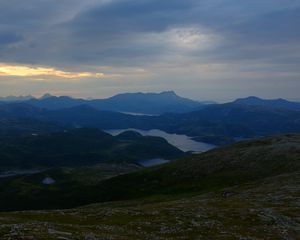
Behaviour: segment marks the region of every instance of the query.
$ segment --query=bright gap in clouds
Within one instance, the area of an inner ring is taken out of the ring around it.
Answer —
[[[206,31],[200,28],[194,28],[188,27],[190,28],[176,28],[171,30],[167,32],[168,38],[167,38],[170,43],[176,48],[180,48],[194,50],[206,50],[214,47],[218,44],[219,44],[221,40],[221,36],[219,36],[216,34],[209,33]]]
[[[2,63],[0,63],[0,76],[5,76],[5,77],[9,76],[22,77],[48,77],[63,78],[67,79],[88,78],[101,78],[105,76],[103,73],[85,72],[71,72],[65,71],[51,67],[42,67],[38,66],[38,67],[26,65],[13,65]]]

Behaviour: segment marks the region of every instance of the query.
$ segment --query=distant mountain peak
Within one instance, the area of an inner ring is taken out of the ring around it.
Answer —
[[[203,107],[203,103],[179,96],[173,91],[163,91],[165,92],[155,93],[151,92],[147,93],[140,92],[132,93],[124,93],[118,94],[109,98],[103,99],[97,99],[89,100],[77,98],[73,98],[68,96],[54,96],[48,93],[40,98],[28,102],[28,103],[37,107],[49,109],[57,109],[68,108],[77,106],[82,105],[87,105],[96,109],[104,111],[127,112],[141,114],[154,114],[154,115],[167,113],[170,112],[187,112],[197,110]]]
[[[262,100],[262,99],[256,96],[249,96],[243,99],[253,99]]]
[[[35,98],[31,95],[26,95],[28,96],[23,95],[25,96],[22,95],[18,96],[11,95],[4,97],[0,97],[0,101],[9,102],[19,102],[29,100]]]
[[[55,96],[48,93],[45,93],[44,95],[39,98],[39,99],[43,100],[41,99],[46,99],[51,97],[55,97]]]
[[[159,94],[161,95],[168,95],[179,96],[173,91],[164,91]]]
[[[281,98],[273,99],[264,99],[254,96],[250,96],[245,98],[240,98],[234,101],[233,103],[237,104],[246,105],[253,105],[269,107],[278,108],[284,108],[292,110],[300,110],[300,103],[296,102],[289,101],[285,99]]]

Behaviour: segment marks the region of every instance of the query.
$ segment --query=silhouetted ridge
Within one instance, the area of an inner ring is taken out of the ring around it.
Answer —
[[[99,110],[103,110],[123,112],[151,114],[160,114],[168,112],[186,112],[194,110],[203,107],[202,103],[178,96],[175,92],[171,91],[159,93],[127,93],[119,94],[109,98],[105,99],[95,99],[91,100],[77,99],[65,96],[58,97],[47,94],[39,99],[30,99],[27,103],[37,107],[55,110],[64,108],[68,108],[80,105],[85,104],[95,108]]]
[[[116,137],[121,140],[135,140],[143,136],[139,133],[135,131],[126,131],[124,132],[123,132],[117,135]]]
[[[263,99],[253,96],[249,96],[251,97],[236,99],[233,103],[245,105],[252,105],[269,107],[276,108],[283,108],[293,110],[300,110],[300,103],[296,102],[289,101],[281,98],[277,99]]]

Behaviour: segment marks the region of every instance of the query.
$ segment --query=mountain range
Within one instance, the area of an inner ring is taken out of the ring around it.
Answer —
[[[26,96],[17,96],[9,95],[11,96],[1,97],[0,98],[0,102],[19,102],[26,101],[32,99],[34,99],[34,97],[30,95]]]
[[[179,97],[175,92],[171,91],[156,93],[129,93],[119,94],[109,98],[105,99],[92,99],[94,100],[77,99],[66,96],[56,97],[57,96],[45,95],[39,99],[31,99],[24,102],[30,105],[51,110],[56,110],[60,109],[73,107],[81,105],[85,105],[90,106],[96,109],[104,111],[105,110],[109,111],[124,112],[135,114],[145,114],[156,115],[168,112],[186,112],[198,109],[206,105],[207,104],[185,98]]]
[[[283,108],[293,110],[300,110],[300,103],[298,102],[294,102],[283,99],[263,99],[253,96],[252,96],[245,98],[241,98],[234,101],[234,103],[239,104],[245,105],[260,106],[270,107],[277,108]]]
[[[34,106],[50,110],[55,110],[74,107],[82,105],[87,105],[102,111],[109,111],[122,112],[130,114],[135,114],[158,115],[166,113],[182,113],[196,111],[206,107],[206,106],[216,104],[214,101],[203,101],[201,102],[178,96],[174,91],[165,91],[167,92],[155,93],[126,93],[118,94],[109,98],[103,99],[86,99],[74,98],[67,96],[54,96],[50,94],[44,94],[41,98],[36,98],[30,95],[26,96],[16,96],[0,97],[0,103],[11,103],[22,102]],[[252,106],[261,106],[273,108],[282,108],[292,110],[300,110],[300,103],[289,101],[285,99],[264,99],[253,96],[237,99],[231,103]]]
[[[273,102],[248,98],[225,104],[211,104],[194,108],[188,111],[176,112],[153,111],[145,115],[127,114],[117,111],[100,110],[96,107],[84,103],[77,105],[62,104],[61,108],[37,106],[31,102],[44,101],[53,97],[48,95],[42,99],[0,103],[0,211],[6,211],[0,213],[0,239],[204,239],[298,239],[299,233],[300,155],[300,112],[294,104],[277,105]],[[169,133],[184,134],[198,141],[209,142],[218,145],[225,145],[201,154],[184,153],[160,137],[147,137],[133,131],[127,131],[115,136],[105,133],[103,129],[126,129],[131,128],[148,130],[159,129]],[[158,158],[173,160],[155,167],[145,168],[139,161]],[[54,97],[58,105],[65,97]],[[241,140],[246,138],[256,138],[251,140]]]
[[[251,105],[246,105],[234,103],[222,104],[212,104],[198,110],[186,113],[168,113],[157,116],[145,116],[131,115],[118,112],[105,111],[101,111],[86,105],[81,105],[70,108],[52,110],[44,109],[32,106],[27,103],[12,103],[0,105],[0,118],[2,122],[10,123],[8,131],[22,134],[23,132],[43,132],[49,129],[65,129],[77,127],[87,127],[103,129],[122,129],[133,128],[146,130],[155,129],[159,129],[169,133],[184,134],[194,138],[195,140],[210,143],[217,145],[227,144],[233,142],[237,139],[250,138],[282,133],[291,133],[300,131],[300,111],[283,108],[277,108],[265,106]],[[40,131],[35,125],[38,121],[41,126]],[[30,124],[31,120],[34,124]]]

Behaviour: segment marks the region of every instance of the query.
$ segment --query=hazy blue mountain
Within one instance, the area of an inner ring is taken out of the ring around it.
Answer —
[[[95,108],[99,110],[103,110],[112,111],[133,113],[146,114],[160,114],[168,112],[186,112],[198,109],[206,105],[206,103],[202,103],[178,96],[172,91],[167,92],[157,93],[129,93],[119,94],[115,96],[105,99],[97,99],[91,100],[77,99],[65,96],[57,97],[48,95],[39,99],[32,99],[26,102],[26,103],[37,107],[49,109],[53,110],[57,109],[68,108],[77,106],[82,105],[87,105]]]
[[[44,95],[39,98],[39,99],[43,100],[42,99],[50,98],[51,97],[55,97],[55,96],[48,93],[45,93]]]
[[[80,105],[85,104],[86,101],[82,99],[76,99],[66,96],[62,96],[58,97],[47,94],[38,99],[29,99],[31,100],[24,102],[27,104],[37,107],[51,110],[67,108],[74,107]]]
[[[80,127],[82,126],[86,127],[109,128],[114,128],[119,126],[122,128],[126,128],[129,126],[135,126],[140,124],[140,126],[146,126],[148,116],[137,116],[120,113],[118,112],[100,111],[92,107],[85,105],[81,105],[69,108],[60,109],[56,110],[52,110],[44,109],[33,106],[26,103],[12,103],[8,104],[4,104],[0,105],[0,119],[4,120],[9,119],[16,119],[37,120],[45,122],[51,122],[67,128],[74,127]]]
[[[199,111],[183,114],[171,114],[162,116],[165,120],[161,122],[164,126],[158,126],[159,128],[170,132],[183,133],[190,136],[196,137],[197,140],[219,144],[232,142],[237,138],[251,138],[259,136],[264,136],[274,134],[296,132],[300,132],[300,112],[287,109],[235,104],[221,104],[217,105],[213,105]]]
[[[100,111],[95,108],[86,105],[82,105],[64,109],[52,110],[42,109],[25,104],[20,103],[18,104],[8,104],[0,105],[0,118],[24,118],[35,119],[40,121],[51,122],[65,128],[80,127],[90,127],[104,129],[121,129],[134,128],[146,130],[155,129],[159,129],[171,133],[184,134],[194,138],[196,140],[219,145],[230,143],[241,138],[252,138],[258,136],[264,136],[272,134],[300,132],[300,111],[281,108],[274,108],[268,107],[237,104],[232,103],[211,105],[197,111],[185,113],[171,113],[158,116],[138,116],[120,113],[121,112]]]
[[[30,104],[21,103],[17,102],[19,103],[13,103],[1,104],[0,107],[0,118],[38,118],[43,112],[43,110],[39,108],[29,105]]]
[[[68,126],[93,127],[104,129],[118,129],[135,128],[147,130],[152,129],[159,129],[171,133],[184,134],[196,138],[196,140],[208,142],[216,144],[221,144],[233,142],[237,138],[248,138],[273,134],[292,132],[300,132],[300,112],[286,109],[244,105],[236,104],[222,104],[218,105],[212,105],[198,111],[180,114],[176,113],[166,114],[159,116],[134,116],[115,112],[99,111],[88,106],[80,106],[72,108],[46,112],[44,117],[50,121],[57,122]]]
[[[53,122],[44,117],[45,111],[27,104],[21,103],[7,103],[5,104],[0,104],[0,136],[13,136],[25,134],[29,134],[51,132],[61,130],[63,129],[60,125]]]
[[[263,99],[253,96],[252,96],[245,98],[241,98],[234,101],[234,103],[239,104],[245,105],[262,106],[270,107],[275,108],[284,108],[294,110],[300,110],[300,103],[298,102],[294,102],[283,99]]]
[[[0,118],[0,137],[7,136],[18,136],[26,134],[37,134],[51,132],[58,131],[62,130],[62,127],[52,122],[43,121],[35,119],[25,118],[3,118],[5,119]]]
[[[127,128],[137,126],[138,128],[142,127],[151,128],[151,123],[148,122],[153,117],[143,116],[137,116],[125,114],[117,112],[104,111],[100,111],[92,107],[85,105],[82,105],[74,107],[65,109],[54,110],[50,111],[45,111],[40,117],[47,120],[58,123],[63,126],[68,127],[94,127],[102,129]]]
[[[102,100],[92,100],[89,105],[97,108],[103,110],[115,111],[136,113],[155,114],[160,114],[168,112],[186,112],[194,110],[203,106],[202,103],[178,96],[175,92],[171,91],[166,92],[158,93],[129,93],[119,94],[110,98]]]
[[[174,118],[177,118],[177,122],[181,122],[182,126],[195,124],[203,122],[207,122],[219,124],[227,128],[224,133],[229,133],[234,136],[243,135],[247,135],[247,128],[250,134],[254,133],[258,135],[285,132],[296,132],[300,131],[300,112],[286,109],[274,108],[259,106],[232,104],[223,104],[213,105],[199,111],[178,115]]]
[[[1,101],[4,102],[20,102],[28,100],[35,98],[34,97],[30,95],[26,96],[17,96],[9,95],[11,96],[1,97],[0,98],[0,103]]]

